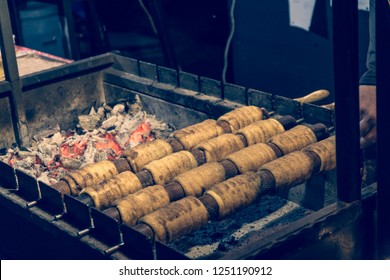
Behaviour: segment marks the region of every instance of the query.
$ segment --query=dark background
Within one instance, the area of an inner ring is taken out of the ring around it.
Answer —
[[[191,1],[175,0],[144,0],[143,2],[148,9],[159,33],[154,32],[150,21],[138,0],[90,0],[96,13],[92,13],[87,1],[73,1],[72,7],[79,50],[79,55],[76,59],[83,58],[114,50],[118,50],[125,55],[145,61],[220,80],[222,79],[223,55],[230,28],[229,7],[231,1],[219,0],[208,1],[204,0]],[[332,94],[324,103],[333,101],[332,11],[328,0],[317,0],[310,32],[289,25],[288,1],[236,0],[235,17],[236,28],[229,53],[227,77],[228,82],[288,97],[298,97],[318,89],[328,89]],[[365,59],[368,42],[368,11],[359,11],[359,20],[360,74],[365,70]],[[17,11],[26,9],[26,0],[9,1],[14,3]],[[17,43],[29,46],[21,34],[16,37]],[[63,1],[46,0],[41,2],[56,4]]]

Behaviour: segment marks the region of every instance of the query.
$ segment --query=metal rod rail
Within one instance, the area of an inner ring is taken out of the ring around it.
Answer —
[[[361,199],[360,154],[359,108],[358,89],[359,74],[358,59],[358,8],[356,0],[335,0],[333,3],[333,25],[334,39],[333,43],[334,59],[334,82],[336,110],[336,127],[337,131],[336,144],[337,166],[337,181],[338,199],[345,202],[352,202]]]
[[[10,102],[11,112],[11,116],[13,124],[13,128],[16,142],[20,146],[25,146],[29,143],[27,122],[26,119],[24,106],[22,96],[22,87],[17,64],[15,49],[13,41],[11,24],[7,0],[0,0],[0,42],[5,78],[11,85]]]
[[[390,119],[388,111],[390,87],[389,70],[390,60],[390,56],[388,52],[390,48],[390,42],[388,38],[390,21],[390,6],[387,0],[376,0],[376,39],[377,95],[377,185],[377,204],[378,242],[378,259],[390,259],[390,177],[388,173],[388,166],[390,155],[390,146],[388,140],[390,136],[389,121]]]

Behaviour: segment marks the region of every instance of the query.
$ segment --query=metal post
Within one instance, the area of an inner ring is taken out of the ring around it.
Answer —
[[[389,113],[390,91],[390,81],[389,77],[390,61],[389,49],[390,49],[389,33],[390,19],[390,6],[387,0],[376,0],[376,39],[377,95],[377,194],[378,240],[378,258],[383,259],[390,259],[390,179],[388,166],[390,157],[390,143],[389,145],[390,133],[389,125],[390,117]]]
[[[21,83],[18,70],[15,51],[12,34],[12,30],[7,0],[0,0],[0,43],[5,77],[8,82],[10,82],[11,88],[10,100],[11,110],[11,114],[13,122],[13,127],[16,141],[19,146],[27,146],[29,143],[28,129],[22,97],[22,92]]]
[[[165,62],[168,67],[177,68],[178,66],[177,60],[174,51],[170,38],[169,33],[166,27],[166,24],[164,20],[164,16],[162,15],[162,11],[161,2],[157,0],[152,0],[148,2],[150,7],[153,15],[154,23],[156,27],[157,35],[159,39],[161,48],[163,53]]]
[[[333,48],[334,52],[334,80],[336,112],[336,132],[337,177],[338,195],[339,200],[346,202],[352,202],[361,198],[360,155],[359,109],[358,86],[359,75],[358,68],[358,9],[357,0],[333,0],[333,30],[334,44]]]
[[[78,43],[75,31],[75,27],[74,20],[72,12],[72,5],[73,1],[71,0],[63,0],[61,5],[59,5],[59,10],[62,17],[63,23],[64,34],[65,34],[67,45],[68,43],[69,58],[77,60],[78,59],[80,59],[80,52]]]

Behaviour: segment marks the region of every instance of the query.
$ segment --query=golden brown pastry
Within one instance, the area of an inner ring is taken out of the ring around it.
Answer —
[[[221,164],[216,162],[207,163],[177,176],[172,180],[180,184],[184,191],[187,196],[194,196],[198,197],[202,195],[205,190],[217,183],[225,180],[225,172],[224,168]]]
[[[223,129],[218,125],[216,120],[208,119],[202,122],[192,125],[174,132],[173,136],[182,144],[185,150],[190,150],[202,142],[216,137],[224,133]]]
[[[309,179],[312,174],[313,168],[313,162],[311,158],[305,152],[301,151],[296,151],[277,159],[263,165],[259,170],[259,172],[267,170],[272,174],[275,180],[275,186],[277,191],[282,189],[287,186],[291,187],[304,182]]]
[[[213,197],[217,203],[219,208],[219,220],[235,212],[240,208],[251,204],[258,196],[260,192],[260,178],[258,174],[254,172],[248,172],[241,175],[236,176],[230,179],[215,185],[210,189],[205,192],[205,195],[209,195]]]
[[[242,134],[246,140],[248,146],[258,143],[264,143],[268,141],[272,137],[276,135],[284,132],[285,130],[281,123],[275,119],[269,118],[271,119],[261,120],[251,124],[237,131],[236,134]]]
[[[303,149],[303,151],[308,151],[316,153],[319,157],[321,161],[321,166],[318,172],[324,171],[324,170],[328,171],[333,169],[336,168],[336,149],[335,136],[332,136],[328,138],[317,143],[312,144],[309,146]]]
[[[194,156],[188,151],[179,151],[181,152],[174,153],[163,158],[159,160],[152,161],[152,162],[144,166],[143,169],[149,171],[152,175],[155,184],[162,185],[171,181],[174,177],[187,171],[197,167],[197,162]]]
[[[228,155],[232,153],[240,150],[245,147],[240,137],[234,134],[225,134],[215,138],[205,141],[200,144],[195,148],[204,151],[206,159],[206,162],[211,162],[220,161]]]
[[[151,162],[162,158],[173,153],[172,148],[170,144],[165,141],[160,139],[156,139],[156,140],[144,143],[123,152],[123,156],[127,159],[134,173],[137,173],[141,171],[142,167]]]
[[[155,185],[141,190],[135,193],[129,195],[116,202],[116,206],[120,213],[121,218],[123,223],[130,226],[134,226],[140,218],[148,214],[169,204],[170,202],[169,196],[167,192],[164,187],[159,185]]]
[[[259,107],[253,106],[243,106],[227,113],[218,118],[219,123],[220,122],[225,122],[229,124],[232,132],[233,133],[244,127],[262,119],[263,117],[263,113]]]
[[[118,174],[118,172],[113,162],[108,160],[104,160],[96,163],[89,164],[74,172],[72,172],[64,176],[63,180],[67,182],[71,189],[72,195],[78,195],[82,189],[90,186],[91,187],[98,184],[104,180],[112,177]]]
[[[262,143],[257,144],[253,145],[231,154],[226,157],[225,159],[229,160],[234,163],[236,167],[241,174],[250,171],[256,172],[262,165],[277,158],[276,154],[270,146],[266,144]]]
[[[318,141],[315,134],[309,127],[302,125],[298,125],[285,132],[272,137],[269,141],[274,144],[282,151],[284,155],[288,154],[294,151],[300,150],[309,145]]]
[[[208,221],[208,212],[204,205],[196,197],[189,196],[175,202],[169,204],[169,205],[143,217],[139,221],[139,223],[143,223],[152,228],[156,239],[166,243],[183,236],[204,226]]]
[[[96,185],[85,188],[81,193],[85,193],[89,195],[92,199],[95,207],[99,209],[108,207],[116,200],[129,194],[139,191],[142,187],[141,183],[136,175],[130,171],[125,171],[117,175]]]

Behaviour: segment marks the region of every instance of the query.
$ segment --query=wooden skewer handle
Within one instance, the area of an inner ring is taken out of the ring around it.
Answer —
[[[294,99],[296,101],[300,102],[301,104],[306,103],[311,103],[319,101],[324,99],[329,96],[329,91],[321,89],[313,92],[303,97]]]
[[[321,107],[331,110],[335,110],[335,103],[334,102],[329,104],[323,105]]]

